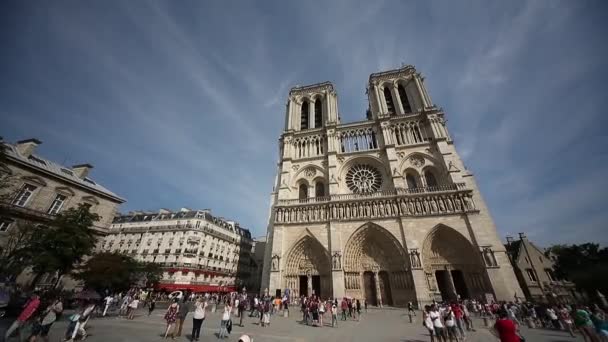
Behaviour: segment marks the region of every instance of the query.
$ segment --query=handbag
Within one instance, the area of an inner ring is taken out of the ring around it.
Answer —
[[[231,333],[232,329],[232,320],[230,319],[227,324],[227,325],[226,329],[229,334]]]

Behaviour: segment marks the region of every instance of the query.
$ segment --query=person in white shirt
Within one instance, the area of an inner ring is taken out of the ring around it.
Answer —
[[[134,299],[129,303],[128,308],[128,314],[127,319],[128,319],[132,320],[134,317],[134,313],[138,307],[139,301],[138,297],[134,297]]]
[[[450,309],[452,308],[448,306],[446,310],[443,314],[444,321],[447,332],[447,336],[449,337],[450,341],[454,341],[454,338],[457,342],[459,340],[458,335],[457,329],[456,325],[454,312]]]
[[[227,303],[226,303],[222,317],[220,330],[219,337],[219,338],[223,338],[228,337],[228,333],[227,328],[230,317],[232,311],[232,307],[229,302]]]
[[[424,308],[423,315],[423,319],[424,325],[427,329],[429,331],[430,337],[430,342],[434,342],[435,331],[432,319],[430,317],[430,307],[431,306],[427,305]]]
[[[434,303],[431,307],[431,312],[430,310],[429,316],[433,324],[434,329],[436,337],[437,337],[437,341],[442,342],[440,341],[447,342],[445,335],[445,332],[444,327],[441,320],[441,315],[435,304]]]
[[[201,327],[206,315],[207,301],[202,299],[201,297],[197,297],[194,307],[193,321],[193,325],[191,337],[191,341],[199,341]]]
[[[109,295],[104,299],[105,303],[105,307],[104,310],[102,314],[102,316],[106,316],[107,311],[109,307],[112,303],[114,300],[115,299],[111,296]]]

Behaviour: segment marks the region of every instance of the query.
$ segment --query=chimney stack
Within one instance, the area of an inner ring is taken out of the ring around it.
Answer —
[[[72,169],[75,175],[80,178],[83,179],[87,177],[90,171],[93,167],[91,164],[86,163],[84,164],[80,164],[72,166]]]
[[[32,155],[38,145],[43,144],[40,140],[34,138],[18,141],[16,144],[17,151],[24,157],[27,158]]]

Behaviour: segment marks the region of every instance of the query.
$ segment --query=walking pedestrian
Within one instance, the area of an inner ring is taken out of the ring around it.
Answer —
[[[334,303],[331,308],[332,322],[332,327],[336,327],[338,322],[337,316],[338,312],[337,306]]]
[[[40,301],[38,293],[34,292],[24,306],[24,308],[21,313],[18,317],[11,325],[5,333],[4,339],[7,340],[12,334],[16,330],[18,330],[19,336],[19,341],[23,340],[21,328],[33,315],[40,305]]]
[[[202,299],[201,297],[197,297],[195,304],[194,303],[193,325],[191,341],[199,341],[201,327],[206,315],[207,301]]]
[[[322,328],[324,326],[323,319],[323,318],[325,311],[325,303],[323,302],[319,302],[318,308],[319,316],[319,324]]]
[[[243,326],[243,318],[245,311],[245,300],[241,300],[238,305],[237,310],[239,318],[239,324],[242,328]]]
[[[357,299],[356,302],[356,310],[359,318],[360,320],[361,314],[361,304],[359,299]]]
[[[156,302],[156,301],[154,297],[150,298],[148,308],[148,315],[149,317],[155,308]]]
[[[430,342],[434,342],[435,333],[434,326],[432,319],[430,317],[430,306],[426,305],[423,312],[423,319],[424,325],[427,329],[429,331],[430,337]]]
[[[105,305],[104,310],[102,314],[102,316],[106,317],[107,311],[111,304],[113,303],[114,299],[111,295],[109,295],[104,298]]]
[[[179,304],[177,303],[177,299],[174,299],[173,302],[168,308],[165,314],[164,318],[166,322],[167,325],[166,330],[164,337],[166,340],[169,334],[169,331],[171,331],[171,339],[175,339],[174,331],[174,327],[176,322],[179,308]]]
[[[348,309],[348,305],[346,299],[347,298],[343,298],[341,304],[342,316],[342,320],[345,321],[346,321],[347,317],[346,318],[347,314],[346,313]]]
[[[133,320],[132,319],[134,318],[134,314],[138,306],[139,302],[139,297],[135,296],[133,300],[129,303],[128,308],[128,314],[127,319]]]
[[[368,300],[364,299],[364,308],[366,313],[367,313],[368,305],[367,301]]]
[[[499,338],[501,342],[519,342],[523,339],[516,333],[518,329],[516,324],[508,317],[508,313],[504,310],[500,310],[498,313],[498,318],[494,326],[494,329],[498,338]]]
[[[222,339],[228,337],[228,333],[227,329],[229,320],[230,320],[230,316],[232,311],[232,307],[229,302],[227,303],[226,303],[224,307],[224,311],[222,316],[220,330],[219,334],[219,338]]]
[[[59,297],[51,303],[42,314],[42,319],[40,323],[40,327],[39,331],[30,338],[30,342],[36,341],[37,336],[40,336],[45,342],[49,341],[48,335],[53,324],[62,313],[63,311],[63,306],[62,299],[63,298]]]
[[[179,305],[177,328],[178,330],[176,336],[180,337],[182,332],[183,324],[189,311],[190,311],[190,307],[189,302],[188,302],[184,299],[182,299],[180,304]]]
[[[413,304],[410,300],[407,305],[408,309],[408,314],[415,316],[416,316],[415,310],[414,309]]]
[[[444,325],[441,321],[441,315],[439,311],[439,310],[435,304],[433,304],[430,309],[429,316],[433,324],[435,335],[437,337],[437,341],[442,342],[447,342]]]
[[[594,325],[591,319],[591,315],[586,310],[575,305],[573,308],[574,318],[574,323],[583,336],[585,342],[601,342],[594,329]]]

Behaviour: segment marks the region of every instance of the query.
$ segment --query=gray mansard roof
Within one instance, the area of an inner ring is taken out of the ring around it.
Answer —
[[[21,155],[15,146],[8,143],[3,143],[6,147],[6,153],[9,160],[11,159],[28,167],[48,174],[49,173],[53,176],[67,182],[75,183],[79,186],[83,187],[94,192],[100,193],[112,198],[115,202],[122,203],[127,201],[88,177],[82,179],[75,175],[73,171],[69,168],[39,156],[40,155],[33,154],[28,157]]]

